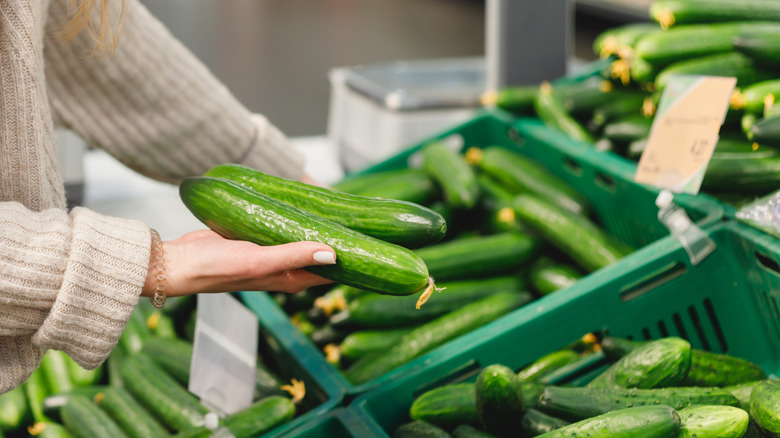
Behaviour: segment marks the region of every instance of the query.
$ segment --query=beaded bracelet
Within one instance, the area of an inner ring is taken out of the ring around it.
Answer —
[[[154,261],[153,266],[156,271],[154,276],[157,281],[157,284],[153,295],[150,299],[151,303],[157,308],[162,308],[166,301],[166,287],[163,283],[168,279],[165,275],[165,264],[163,243],[159,234],[155,229],[150,229],[152,238],[151,250]]]

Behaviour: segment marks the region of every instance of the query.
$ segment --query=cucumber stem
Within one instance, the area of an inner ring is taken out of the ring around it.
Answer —
[[[446,287],[441,287],[443,288],[436,287],[434,282],[433,277],[429,276],[428,281],[428,285],[421,295],[416,304],[416,309],[420,309],[423,304],[428,300],[434,291],[440,291],[446,289]]]
[[[335,365],[339,363],[341,357],[340,348],[336,345],[331,343],[324,346],[323,349],[323,353],[325,354],[327,362]]]
[[[290,385],[281,385],[280,389],[284,390],[291,394],[293,403],[297,404],[304,398],[306,391],[304,382],[293,378]]]

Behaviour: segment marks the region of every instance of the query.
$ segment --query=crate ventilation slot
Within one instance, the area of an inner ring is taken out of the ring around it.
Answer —
[[[771,294],[764,290],[760,291],[767,303],[766,307],[768,310],[773,323],[772,325],[780,335],[780,299],[776,298]]]
[[[685,274],[687,267],[682,263],[675,262],[662,267],[632,283],[626,285],[620,293],[620,301],[627,302],[636,299],[645,294]]]
[[[780,276],[780,264],[773,259],[764,254],[759,252],[755,252],[755,254],[758,264],[775,275]]]
[[[689,306],[683,313],[676,312],[671,315],[671,324],[664,320],[658,320],[654,327],[643,327],[640,332],[640,339],[649,340],[672,336],[677,336],[687,340],[698,347],[708,351],[717,350],[724,352],[728,352],[728,347],[723,330],[710,299],[703,299],[701,310],[694,306]],[[693,340],[686,326],[694,328]]]

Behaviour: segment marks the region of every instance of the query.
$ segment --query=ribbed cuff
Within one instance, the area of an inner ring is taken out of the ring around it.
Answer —
[[[75,208],[71,214],[73,221],[73,238],[62,285],[49,314],[40,330],[34,335],[33,344],[43,348],[56,348],[64,351],[85,368],[95,368],[103,362],[117,343],[137,303],[147,274],[150,254],[150,229],[140,221],[108,217],[84,208]]]
[[[238,161],[238,163],[272,175],[295,180],[300,179],[303,174],[304,162],[304,157],[281,131],[269,122],[262,114],[252,114],[252,120],[257,128],[257,132],[253,142]]]

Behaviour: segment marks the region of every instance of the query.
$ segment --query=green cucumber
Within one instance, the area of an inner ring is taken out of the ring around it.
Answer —
[[[665,31],[646,35],[637,42],[634,55],[656,67],[670,64],[679,61],[698,57],[729,52],[733,50],[733,39],[742,32],[755,26],[754,22],[730,22],[728,23],[716,23],[681,25]]]
[[[201,405],[198,399],[172,377],[159,365],[143,353],[139,353],[126,358],[120,366],[120,371],[126,388],[137,400],[166,426],[177,431],[193,428],[204,425],[204,417],[208,409]]]
[[[569,264],[557,262],[547,258],[541,258],[531,266],[529,277],[529,281],[533,289],[540,295],[544,296],[561,289],[567,288],[575,283],[583,276],[578,270]]]
[[[31,413],[26,394],[23,386],[18,386],[5,393],[0,394],[0,430],[9,431],[19,429],[27,423]]]
[[[482,369],[478,376],[475,387],[475,394],[478,418],[485,430],[492,433],[503,435],[511,431],[516,422],[516,417],[524,411],[521,382],[512,369],[500,364],[492,364]]]
[[[556,96],[552,85],[546,82],[541,85],[539,92],[534,100],[534,110],[536,115],[544,124],[552,129],[566,134],[572,139],[577,142],[589,144],[593,144],[595,140],[592,134],[576,119],[566,109],[560,99]]]
[[[496,436],[488,432],[478,429],[473,426],[466,424],[461,424],[455,428],[452,432],[452,438],[496,438]]]
[[[421,205],[404,201],[355,195],[266,174],[247,167],[235,164],[221,164],[208,170],[203,176],[227,179],[310,213],[381,240],[408,247],[420,247],[439,241],[446,233],[446,223],[441,215]]]
[[[764,380],[757,384],[752,390],[750,400],[750,414],[753,419],[762,430],[775,436],[780,436],[780,381],[776,380]]]
[[[451,207],[469,209],[475,207],[479,197],[479,189],[474,171],[460,152],[454,150],[441,141],[432,141],[422,146],[420,152],[422,159],[422,167],[441,189],[445,203]]]
[[[22,387],[25,394],[32,418],[36,422],[46,422],[51,420],[44,413],[44,401],[49,395],[49,391],[46,385],[46,381],[43,374],[43,370],[39,367],[30,375]],[[0,412],[5,412],[5,408],[0,408]]]
[[[169,435],[168,431],[126,390],[121,387],[106,387],[101,396],[97,402],[101,409],[105,411],[130,438],[164,437]]]
[[[554,246],[570,257],[581,267],[588,272],[594,271],[613,263],[629,253],[629,249],[624,245],[619,243],[602,229],[586,217],[563,209],[548,201],[531,195],[521,194],[515,198],[512,207],[519,218],[530,227],[536,230]]]
[[[35,414],[37,422],[49,422],[53,420],[58,420],[61,414],[62,408],[75,396],[85,397],[94,401],[100,398],[108,385],[95,385],[91,386],[82,386],[76,387],[70,391],[51,395],[43,395],[43,398],[39,395],[34,396],[36,400],[41,400],[38,404],[38,409],[42,412]]]
[[[44,422],[39,422],[32,426],[30,435],[40,438],[74,438],[74,435],[70,433],[66,427],[60,424],[49,421]]]
[[[766,106],[771,106],[776,99],[780,97],[780,79],[771,79],[749,85],[738,91],[735,97],[743,109],[749,112],[760,113],[764,111]]]
[[[476,387],[474,383],[456,383],[441,386],[427,391],[415,398],[409,410],[409,415],[412,420],[428,422],[439,427],[449,430],[461,424],[468,424],[474,426],[480,425],[477,409],[476,396]]]
[[[737,188],[745,193],[762,194],[777,189],[780,184],[780,156],[761,158],[744,157],[737,159],[728,156],[712,156],[708,166],[702,184],[702,189],[708,191],[727,190]]]
[[[124,361],[128,354],[122,347],[118,345],[117,348],[113,349],[107,358],[106,363],[108,382],[110,385],[119,386],[123,386],[124,383],[120,371],[120,364]]]
[[[538,85],[518,85],[503,87],[494,94],[489,95],[486,104],[495,104],[495,106],[509,112],[516,114],[530,114],[533,110],[533,102],[539,89]]]
[[[65,359],[70,379],[74,386],[89,386],[97,384],[102,379],[104,368],[102,365],[90,370],[86,369],[81,366],[66,354]]]
[[[680,416],[675,410],[667,406],[641,406],[628,408],[606,413],[592,418],[585,419],[538,436],[540,438],[567,438],[576,437],[605,438],[632,438],[636,437],[649,438],[676,438],[681,426]]]
[[[332,185],[331,187],[343,192],[362,196],[401,200],[418,204],[426,204],[438,196],[438,190],[433,181],[424,170],[416,168],[402,168],[398,169],[349,175],[343,180]]]
[[[395,297],[372,294],[362,296],[349,302],[347,309],[334,316],[330,321],[335,325],[337,321],[363,327],[393,327],[413,325],[428,321],[497,292],[513,292],[519,294],[523,293],[524,282],[520,277],[516,276],[501,276],[482,279],[439,282],[439,287],[444,288],[433,295],[420,309],[414,309],[418,298],[414,296],[402,297]],[[530,294],[526,296],[526,302],[531,300]]]
[[[535,255],[540,245],[539,240],[524,233],[518,232],[504,232],[490,235],[460,236],[447,241],[416,250],[416,254],[423,260],[428,269],[429,274],[437,281],[450,281],[508,274],[515,272]]]
[[[685,378],[681,381],[680,386],[716,386],[723,387],[766,379],[767,375],[760,366],[745,359],[725,354],[720,354],[697,349],[692,352],[690,369]]]
[[[171,338],[151,337],[144,343],[142,351],[159,365],[171,376],[183,385],[187,385],[189,381],[191,359],[193,351],[193,346],[191,342],[177,338]]]
[[[753,388],[761,382],[761,380],[755,381],[743,383],[722,387],[732,393],[739,401],[738,407],[749,412],[750,408],[750,399]]]
[[[118,424],[112,420],[106,412],[101,409],[91,400],[83,396],[73,396],[69,401],[62,409],[62,417],[64,425],[76,438],[103,438],[107,437],[118,438],[127,437]]]
[[[610,81],[601,78],[597,76],[591,76],[583,80],[571,83],[563,84],[553,83],[553,90],[555,95],[561,103],[566,111],[574,117],[583,116],[590,114],[596,109],[616,98],[626,90],[619,88],[616,89],[614,84]]]
[[[126,324],[118,343],[128,354],[136,354],[142,350],[144,341],[151,336],[146,320],[140,308],[136,308],[131,314],[130,318]]]
[[[250,406],[233,414],[231,414],[220,420],[219,427],[213,431],[203,427],[187,430],[174,435],[175,438],[208,438],[214,436],[222,436],[238,438],[254,438],[292,420],[296,412],[296,406],[289,398],[280,396],[270,396],[257,401]]]
[[[625,356],[640,346],[646,345],[649,341],[637,341],[619,337],[606,335],[599,342],[601,349],[607,358],[616,361]]]
[[[499,210],[510,205],[517,191],[513,191],[497,180],[480,171],[477,176],[477,182],[480,188],[482,206],[487,210],[494,211]],[[481,149],[472,148],[467,151],[467,159],[473,160],[475,153],[471,151],[478,151],[477,155],[482,156]]]
[[[780,114],[770,116],[757,119],[753,125],[749,127],[748,138],[763,144],[764,143],[771,145],[780,145]]]
[[[517,373],[518,378],[522,381],[530,381],[537,380],[553,372],[561,367],[574,362],[580,358],[579,353],[568,349],[560,349],[544,355],[540,357],[530,364],[526,366]]]
[[[570,424],[568,421],[551,416],[542,412],[534,408],[526,410],[523,414],[521,422],[521,427],[522,431],[526,437],[535,437],[539,435],[559,429]]]
[[[381,329],[356,331],[349,334],[344,338],[339,346],[341,356],[351,360],[355,360],[373,354],[378,353],[392,347],[405,335],[415,328],[414,326],[391,329],[385,328]],[[423,306],[420,310],[425,310],[428,306]]]
[[[603,136],[613,141],[627,143],[648,137],[654,120],[641,114],[636,114],[614,120],[606,124],[603,128]]]
[[[598,129],[615,120],[622,119],[630,116],[643,115],[643,108],[646,97],[645,93],[639,91],[635,91],[630,93],[625,93],[618,95],[611,101],[595,109],[592,113],[588,126],[592,129]]]
[[[695,406],[679,410],[682,426],[677,438],[742,438],[748,428],[749,414],[740,408],[729,406],[706,406]]]
[[[404,364],[421,355],[457,337],[484,325],[494,320],[520,306],[525,300],[523,296],[516,293],[509,293],[499,292],[475,302],[466,305],[459,309],[419,326],[401,339],[396,345],[380,354],[364,358],[354,363],[345,373],[345,377],[354,384],[360,384],[377,377]]]
[[[771,79],[776,77],[776,73],[770,69],[759,66],[748,56],[735,51],[710,55],[700,56],[671,63],[661,70],[656,77],[654,84],[657,90],[663,90],[670,77],[677,75],[701,75],[734,77],[737,79],[736,86],[744,87],[754,83]]]
[[[610,27],[597,35],[593,42],[593,52],[601,58],[606,58],[615,55],[621,58],[630,58],[633,53],[634,47],[641,38],[648,34],[658,32],[662,30],[660,26],[655,23],[639,22],[634,22]]]
[[[621,79],[626,82],[635,82],[641,85],[643,89],[654,91],[655,87],[652,84],[658,74],[663,68],[663,66],[654,65],[638,57],[634,57],[630,61],[624,60],[615,61],[612,66],[613,74],[624,79]]]
[[[312,266],[305,268],[310,272],[340,283],[381,293],[396,295],[409,295],[423,290],[431,284],[425,264],[415,253],[403,247],[379,240],[305,212],[287,204],[224,179],[200,177],[186,178],[180,185],[180,197],[197,218],[214,230],[228,238],[248,241],[262,245],[273,245],[308,240],[329,244],[337,253],[337,263],[333,265]]]
[[[689,342],[681,338],[669,337],[650,342],[638,347],[620,359],[586,385],[592,388],[631,388],[650,389],[677,385],[685,378],[691,366],[691,347]]]
[[[737,406],[740,402],[728,391],[721,388],[687,387],[675,387],[652,389],[635,389],[546,386],[540,395],[537,408],[550,415],[571,421],[576,421],[612,411],[629,407],[660,404],[670,406],[675,409],[681,409],[696,405],[718,405]]]
[[[757,29],[750,29],[743,32],[736,36],[733,41],[734,49],[748,56],[758,64],[770,66],[776,66],[780,64],[780,26],[769,28],[763,26]]]
[[[422,421],[411,421],[413,422],[406,423],[398,427],[392,434],[392,438],[449,438],[451,435],[444,430],[432,424]]]
[[[69,359],[64,351],[56,350],[47,350],[42,359],[39,368],[41,368],[46,382],[46,386],[51,394],[55,394],[63,392],[67,392],[73,389],[74,385],[71,379],[67,363]]]
[[[702,23],[725,22],[740,20],[760,20],[775,21],[780,20],[780,5],[773,1],[759,0],[655,0],[650,4],[649,11],[651,18],[661,24],[664,28],[687,23]]]
[[[504,185],[512,193],[530,192],[538,195],[553,202],[562,207],[579,214],[587,214],[589,210],[587,198],[572,187],[551,173],[541,165],[517,152],[502,147],[494,146],[482,149],[480,153],[469,153],[470,161],[478,167],[481,172]],[[470,148],[469,152],[478,150]]]

